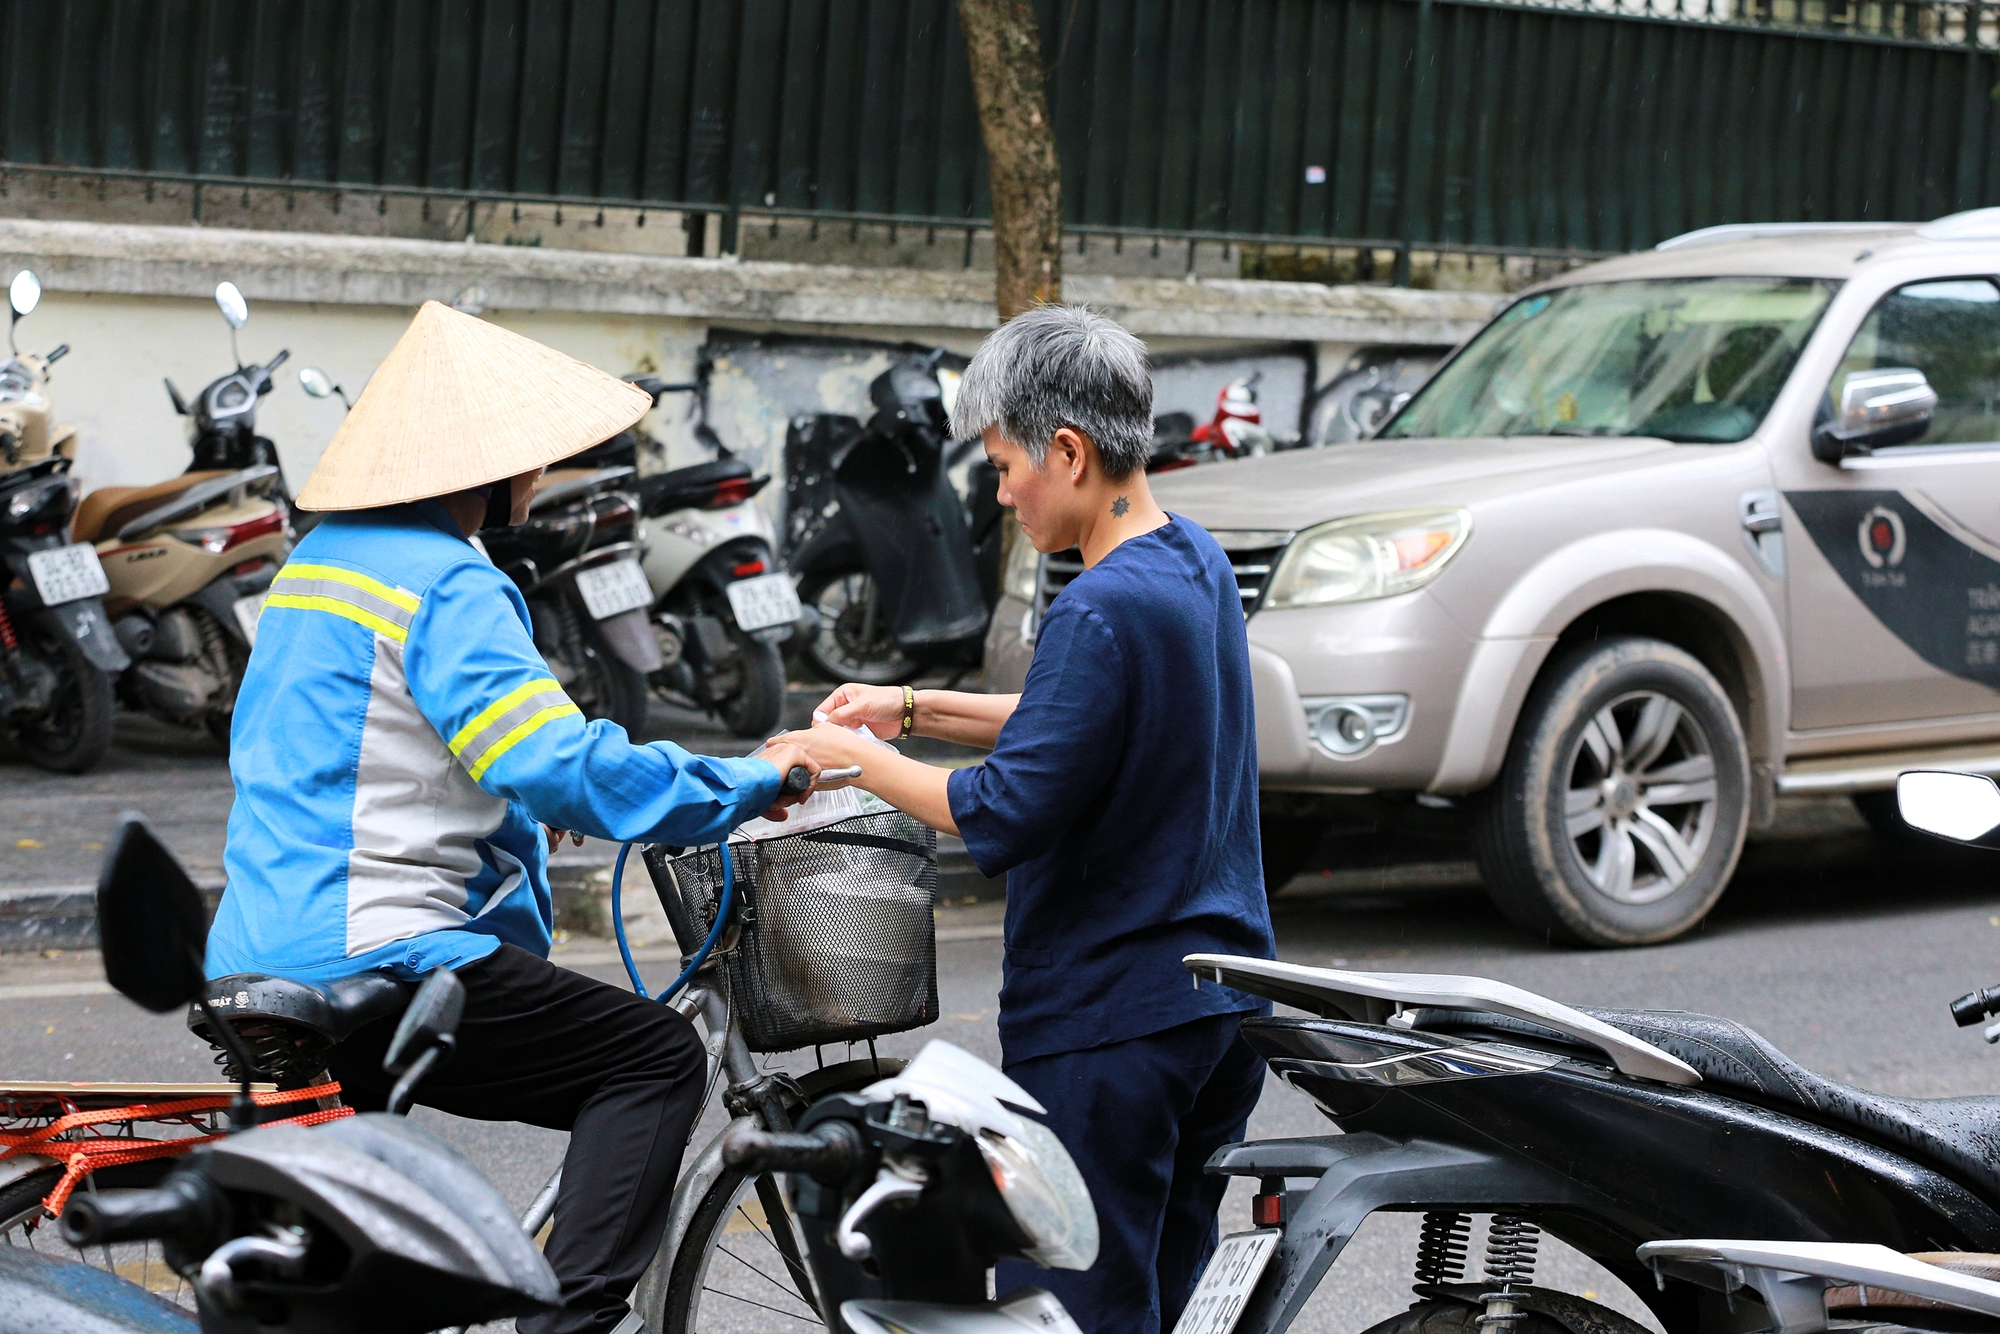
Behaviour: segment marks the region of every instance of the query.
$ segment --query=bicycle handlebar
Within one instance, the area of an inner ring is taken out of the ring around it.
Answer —
[[[722,1157],[726,1166],[747,1168],[755,1173],[778,1172],[804,1172],[829,1185],[850,1177],[861,1159],[865,1147],[856,1128],[844,1121],[828,1121],[807,1132],[771,1132],[748,1126],[727,1132],[722,1143]]]
[[[213,1187],[193,1173],[175,1172],[156,1189],[113,1189],[77,1194],[68,1201],[59,1221],[62,1238],[73,1247],[165,1238],[209,1231],[218,1219],[220,1204]]]
[[[810,791],[813,785],[812,773],[804,765],[795,765],[790,768],[782,783],[781,792],[786,795],[799,795]]]
[[[2000,984],[1964,995],[1950,1003],[1950,1010],[1955,1023],[1960,1027],[1969,1027],[2000,1012]]]

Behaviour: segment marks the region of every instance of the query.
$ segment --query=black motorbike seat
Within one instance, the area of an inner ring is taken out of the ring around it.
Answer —
[[[282,1024],[305,1032],[329,1046],[340,1043],[367,1024],[401,1014],[413,992],[412,985],[383,973],[365,973],[318,985],[255,973],[228,976],[208,981],[204,995],[216,1013],[234,1022],[253,1021]],[[189,1006],[188,1027],[203,1039],[212,1040],[204,1014],[198,1004]]]
[[[2000,1201],[2000,1097],[1897,1098],[1847,1086],[1805,1069],[1747,1026],[1735,1020],[1689,1012],[1608,1009],[1579,1006],[1578,1010],[1651,1044],[1696,1068],[1708,1088],[1741,1091],[1759,1103],[1799,1109],[1813,1122],[1854,1131],[1859,1138],[1902,1152],[1941,1171],[1990,1200]],[[1421,1012],[1415,1027],[1432,1031],[1476,1028],[1556,1039],[1568,1046],[1573,1041],[1526,1022],[1487,1014],[1432,1010]]]

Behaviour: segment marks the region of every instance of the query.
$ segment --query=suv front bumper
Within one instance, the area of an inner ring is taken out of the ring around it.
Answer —
[[[1327,607],[1255,612],[1247,623],[1262,785],[1267,789],[1323,793],[1427,790],[1439,785],[1461,699],[1485,698],[1489,690],[1465,690],[1470,664],[1493,665],[1492,645],[1481,645],[1424,590],[1392,598]],[[1027,607],[1016,599],[1001,598],[986,640],[985,681],[989,691],[1019,691],[1034,647],[1023,636]],[[1339,755],[1313,738],[1314,715],[1334,706],[1372,713],[1389,726],[1351,754]],[[1456,774],[1443,774],[1444,786],[1463,791],[1486,780],[1488,728],[1481,728],[1479,756],[1454,757],[1453,771],[1466,769],[1476,782],[1450,781]],[[1398,698],[1405,701],[1399,718],[1384,717]]]

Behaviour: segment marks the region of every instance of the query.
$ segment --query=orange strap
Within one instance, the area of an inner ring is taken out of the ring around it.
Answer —
[[[87,1175],[101,1168],[177,1155],[223,1137],[214,1134],[166,1140],[131,1138],[101,1138],[70,1141],[55,1138],[67,1131],[107,1123],[170,1119],[229,1107],[230,1097],[216,1096],[69,1114],[41,1128],[23,1133],[0,1132],[0,1160],[18,1154],[36,1154],[64,1160],[67,1172],[42,1204],[51,1217],[58,1216],[78,1183]],[[253,1093],[253,1102],[260,1106],[275,1106],[339,1095],[341,1086],[335,1080],[311,1088]],[[344,1105],[263,1124],[308,1127],[355,1115],[352,1108]]]

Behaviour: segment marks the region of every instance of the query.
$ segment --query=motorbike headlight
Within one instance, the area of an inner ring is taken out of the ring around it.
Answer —
[[[1046,1268],[1085,1270],[1095,1263],[1099,1247],[1098,1223],[1088,1190],[1074,1163],[1055,1135],[1040,1123],[1022,1117],[1018,1134],[1002,1134],[988,1129],[975,1137],[994,1181],[1012,1216],[1033,1243],[1026,1256]]]
[[[1031,605],[1035,602],[1038,589],[1038,576],[1041,556],[1030,540],[1016,528],[1013,535],[1006,567],[1003,573],[1002,588],[1005,595]]]
[[[51,512],[67,504],[73,495],[77,484],[68,477],[56,477],[18,488],[7,500],[5,513],[9,520],[17,521],[41,511]]]
[[[1471,531],[1471,515],[1463,509],[1384,512],[1337,520],[1306,530],[1286,549],[1261,605],[1271,609],[1329,605],[1375,599],[1412,591],[1432,581],[1464,545]]]

